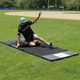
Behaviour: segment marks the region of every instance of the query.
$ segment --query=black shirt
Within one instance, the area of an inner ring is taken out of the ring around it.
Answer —
[[[25,37],[26,41],[28,39],[30,35],[34,34],[34,33],[30,27],[30,26],[32,23],[32,21],[27,21],[23,26],[19,25],[18,29],[18,33],[17,34],[23,33],[21,34]]]

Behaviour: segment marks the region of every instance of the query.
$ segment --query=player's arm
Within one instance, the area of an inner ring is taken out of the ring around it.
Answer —
[[[18,48],[20,46],[19,42],[20,44],[20,36],[21,36],[19,32],[17,42],[17,46],[14,48]]]
[[[38,16],[34,21],[33,19],[32,24],[36,22],[37,22],[37,21],[41,15],[42,14],[41,11],[38,15]]]

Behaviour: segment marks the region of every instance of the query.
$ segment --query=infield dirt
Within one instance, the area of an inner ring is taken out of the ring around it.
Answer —
[[[76,20],[80,20],[80,14],[64,14],[61,12],[42,12],[42,13],[41,17],[44,18],[51,18],[64,19],[69,19]],[[8,12],[4,14],[6,15],[10,15],[23,16],[33,17],[37,17],[37,16],[39,12]]]

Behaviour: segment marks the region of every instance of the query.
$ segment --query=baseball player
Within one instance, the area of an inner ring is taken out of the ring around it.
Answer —
[[[34,40],[38,40],[42,42],[43,43],[44,43],[50,47],[51,49],[52,47],[52,43],[49,43],[47,42],[36,34],[34,32],[31,28],[30,25],[31,25],[37,22],[37,21],[41,15],[41,12],[39,12],[38,16],[35,20],[31,21],[26,21],[25,18],[20,18],[20,25],[19,25],[17,34],[18,36],[16,49],[17,48],[20,46],[19,42],[20,44],[20,40],[21,32],[27,42],[29,46],[36,46],[35,42],[34,41]]]

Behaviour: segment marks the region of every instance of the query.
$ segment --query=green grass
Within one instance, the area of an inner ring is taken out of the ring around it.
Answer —
[[[80,11],[62,11],[63,14],[80,14]]]
[[[0,80],[80,80],[80,55],[64,59],[56,61],[51,62],[43,59],[24,52],[11,47],[5,45],[0,43]],[[74,20],[56,19],[39,18],[38,22],[31,26],[35,33],[39,35],[41,37],[45,39],[46,41],[54,43],[53,44],[53,45],[61,48],[67,49],[74,52],[80,53],[80,33],[79,35],[80,29],[80,21],[78,20]],[[5,12],[11,12],[22,11],[20,10],[0,10],[0,41],[10,40],[17,39],[17,35],[16,35],[19,23],[19,20],[21,16],[14,16],[4,15]],[[36,18],[32,17],[24,17],[28,20],[33,20]],[[67,11],[66,13],[68,13]]]

